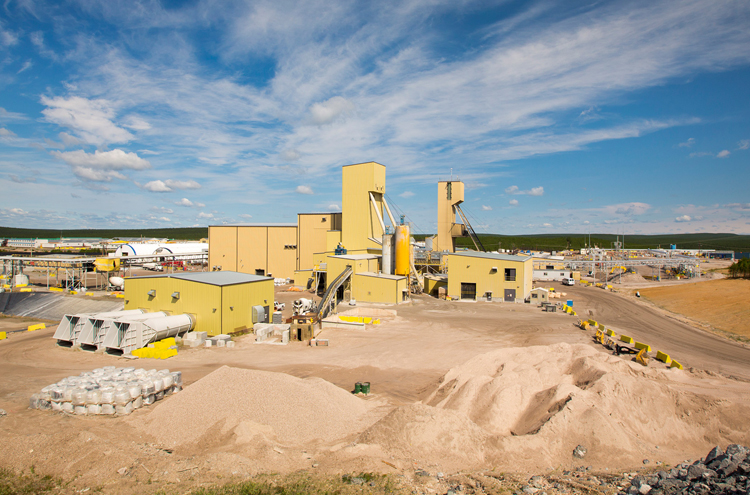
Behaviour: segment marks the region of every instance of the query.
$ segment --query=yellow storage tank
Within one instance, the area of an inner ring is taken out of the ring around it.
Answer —
[[[395,233],[395,275],[407,276],[410,272],[410,233],[408,225],[397,225]]]

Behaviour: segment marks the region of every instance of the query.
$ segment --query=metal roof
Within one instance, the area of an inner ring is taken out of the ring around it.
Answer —
[[[452,256],[457,256],[472,257],[490,259],[505,261],[509,261],[524,262],[528,260],[532,259],[532,256],[520,256],[496,253],[479,252],[471,251],[465,251],[467,252],[446,253],[447,255]]]
[[[381,257],[381,255],[371,254],[347,254],[345,255],[338,255],[328,256],[331,258],[335,258],[351,260],[358,260],[375,259]]]
[[[297,227],[297,223],[236,223],[234,224],[227,224],[213,225],[209,225],[209,227]]]
[[[269,280],[274,280],[269,277],[242,273],[231,271],[213,271],[211,272],[190,272],[167,274],[150,275],[138,277],[134,277],[131,279],[160,278],[171,278],[219,286],[224,286],[255,282]]]
[[[378,278],[393,280],[398,280],[405,279],[405,276],[394,275],[390,275],[381,273],[367,272],[359,272],[354,275],[359,275]]]

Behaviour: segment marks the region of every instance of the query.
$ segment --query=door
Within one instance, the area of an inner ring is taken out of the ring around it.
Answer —
[[[514,289],[505,289],[504,292],[504,301],[507,302],[514,302],[516,297],[516,290]]]
[[[461,296],[460,294],[461,299],[467,299],[476,300],[476,283],[461,283]]]

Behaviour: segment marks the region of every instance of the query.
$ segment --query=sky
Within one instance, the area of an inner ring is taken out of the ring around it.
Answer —
[[[616,1],[530,1],[416,0],[367,2],[340,0],[285,1],[7,0],[0,6],[0,226],[32,228],[162,228],[244,223],[296,222],[297,212],[341,211],[341,166],[375,160],[387,167],[387,201],[422,234],[436,231],[437,180],[463,180],[467,186],[464,210],[476,231],[501,234],[582,233],[636,234],[714,232],[750,234],[750,6],[746,0]]]

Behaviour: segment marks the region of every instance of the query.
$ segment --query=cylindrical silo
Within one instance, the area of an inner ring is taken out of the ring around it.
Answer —
[[[410,274],[410,234],[408,225],[397,225],[395,233],[395,274],[405,276]]]
[[[391,275],[393,274],[394,257],[394,234],[384,234],[382,240],[382,247],[381,270],[384,274]]]
[[[430,252],[433,251],[433,237],[427,237],[425,240],[425,247],[426,251]]]

